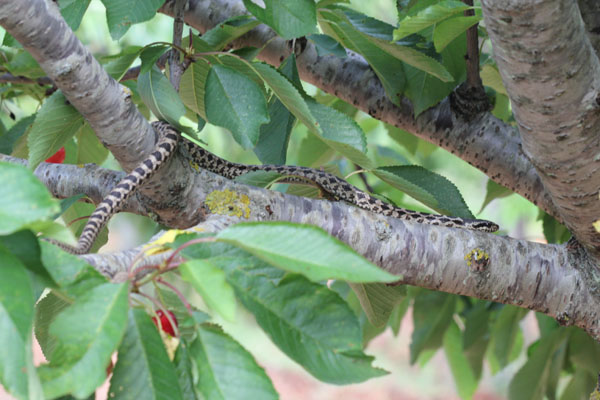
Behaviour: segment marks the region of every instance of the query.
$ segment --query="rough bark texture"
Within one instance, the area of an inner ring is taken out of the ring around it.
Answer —
[[[546,189],[550,193],[562,219],[579,241],[596,252],[600,252],[600,236],[591,224],[600,217],[600,203],[597,198],[600,187],[600,139],[598,132],[600,125],[599,100],[600,64],[589,41],[576,2],[567,0],[524,1],[488,0],[482,2],[486,24],[494,49],[494,56],[512,104],[513,112],[523,139],[523,148],[535,166]]]
[[[309,42],[297,58],[299,72],[302,79],[344,100],[378,119],[408,131],[449,151],[483,171],[492,179],[523,196],[550,214],[561,219],[542,184],[535,169],[521,148],[520,138],[515,130],[487,112],[476,116],[468,122],[456,116],[447,99],[414,119],[412,105],[408,99],[403,98],[400,108],[389,101],[379,80],[362,56],[349,52],[344,60],[334,56],[319,57],[313,44]],[[225,19],[248,13],[240,0],[190,0],[184,17],[188,24],[202,32],[212,28]],[[290,54],[289,44],[278,36],[267,26],[261,25],[232,43],[234,47],[252,46],[262,48],[259,58],[276,66]],[[159,11],[173,16],[174,0],[168,0]]]
[[[61,90],[69,101],[87,120],[100,140],[111,152],[126,171],[130,171],[152,151],[156,140],[155,133],[130,99],[130,91],[110,77],[92,55],[77,38],[61,16],[55,3],[48,0],[6,0],[0,2],[0,24],[33,56],[56,86]],[[185,187],[185,176],[175,175],[178,179],[172,179],[173,172],[168,168],[163,168],[140,189],[140,193],[151,197],[158,213],[163,203],[175,201],[172,195],[180,187]]]

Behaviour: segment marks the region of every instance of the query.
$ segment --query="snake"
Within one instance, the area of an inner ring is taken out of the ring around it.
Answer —
[[[498,225],[491,221],[479,219],[467,219],[436,214],[430,214],[402,208],[383,201],[361,190],[335,175],[319,170],[307,167],[286,165],[248,165],[231,162],[221,158],[182,136],[181,144],[195,165],[229,179],[234,179],[249,172],[256,171],[274,172],[283,176],[313,183],[335,200],[349,203],[366,210],[382,215],[423,224],[488,232],[494,232],[499,229]],[[157,136],[156,145],[151,154],[121,180],[99,204],[88,220],[75,246],[52,239],[44,239],[73,254],[87,254],[99,233],[113,214],[119,211],[124,202],[174,154],[180,139],[178,130],[165,121],[156,121],[151,124]]]

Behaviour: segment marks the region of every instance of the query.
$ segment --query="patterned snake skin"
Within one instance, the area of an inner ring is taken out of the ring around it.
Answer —
[[[423,213],[397,207],[373,197],[334,175],[306,167],[279,165],[248,165],[233,163],[218,157],[183,137],[182,144],[194,162],[205,169],[229,179],[233,179],[252,171],[260,171],[275,172],[285,176],[313,182],[335,199],[345,201],[367,210],[387,216],[425,224],[491,232],[497,231],[499,227],[491,221],[475,219],[465,219],[434,214]],[[152,124],[159,138],[155,151],[128,175],[122,179],[91,215],[79,239],[77,246],[71,246],[52,239],[47,240],[74,254],[84,254],[88,252],[100,231],[110,218],[136,189],[158,169],[174,152],[180,134],[166,122],[157,121]]]

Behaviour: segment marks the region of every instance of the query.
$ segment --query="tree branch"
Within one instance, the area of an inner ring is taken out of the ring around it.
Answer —
[[[71,103],[88,121],[100,140],[111,152],[127,172],[132,170],[153,150],[156,140],[156,134],[150,125],[139,112],[131,100],[130,91],[111,78],[70,29],[60,14],[56,4],[47,0],[8,0],[0,2],[0,23],[36,60],[49,77]],[[173,193],[181,194],[188,185],[190,169],[180,168],[177,162],[173,161],[163,167],[139,189],[140,195],[147,195],[145,202],[157,215],[161,222],[174,226],[181,226],[182,220],[170,212],[166,219],[162,219],[162,211],[165,203],[175,207],[186,207],[178,203],[184,196],[174,196]]]
[[[297,59],[298,69],[302,79],[352,104],[376,118],[406,130],[447,150],[480,169],[495,181],[520,194],[550,214],[560,219],[549,195],[544,189],[535,169],[521,148],[520,138],[513,128],[487,113],[483,113],[468,122],[458,118],[452,110],[447,99],[414,119],[412,104],[405,97],[399,107],[389,101],[380,82],[364,59],[359,55],[349,52],[349,56],[343,59],[333,56],[318,56],[313,44],[309,42]],[[240,0],[189,0],[189,7],[185,14],[186,23],[203,32],[234,16],[248,14]],[[276,67],[289,53],[288,44],[265,25],[260,25],[234,42],[233,47],[253,46],[260,48],[267,44],[258,57]],[[173,16],[173,0],[168,0],[159,11]]]
[[[509,238],[477,231],[425,225],[372,213],[344,203],[299,197],[236,183],[201,169],[187,194],[191,207],[180,211],[191,221],[195,218],[194,213],[200,213],[205,221],[203,227],[212,226],[211,233],[239,221],[288,221],[319,226],[346,243],[375,264],[395,274],[402,275],[401,283],[528,308],[557,318],[563,323],[572,323],[587,330],[593,336],[600,339],[599,300],[600,287],[596,284],[586,252],[568,246],[548,245]],[[117,279],[128,271],[132,261],[142,249],[138,248],[121,253],[89,255],[84,258],[104,274]],[[37,173],[45,175],[54,169],[67,171],[74,166],[41,164]],[[140,265],[153,265],[165,259],[153,257],[143,257]],[[63,190],[69,190],[67,185],[62,185]],[[245,195],[250,201],[242,201]]]
[[[487,28],[493,45],[495,58],[512,104],[513,112],[523,139],[523,148],[535,165],[544,186],[550,194],[564,222],[581,243],[598,254],[600,250],[600,236],[591,224],[600,216],[598,194],[600,187],[600,171],[597,166],[600,143],[597,132],[600,125],[600,63],[586,36],[582,19],[576,3],[564,0],[524,1],[518,3],[484,0],[482,4]]]

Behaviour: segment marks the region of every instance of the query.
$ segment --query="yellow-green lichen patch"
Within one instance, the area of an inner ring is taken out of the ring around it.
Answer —
[[[489,263],[489,254],[481,249],[479,248],[475,248],[468,253],[464,258],[467,262],[467,266],[470,267],[476,271],[481,271],[486,268]]]
[[[197,172],[199,172],[200,168],[198,164],[191,160],[189,160],[189,163],[192,168]]]
[[[226,189],[227,190],[221,191],[216,190],[210,193],[206,198],[205,203],[211,213],[222,215],[236,216],[247,219],[250,217],[250,207],[249,209],[250,200],[248,196],[244,194],[238,194],[237,192]]]

